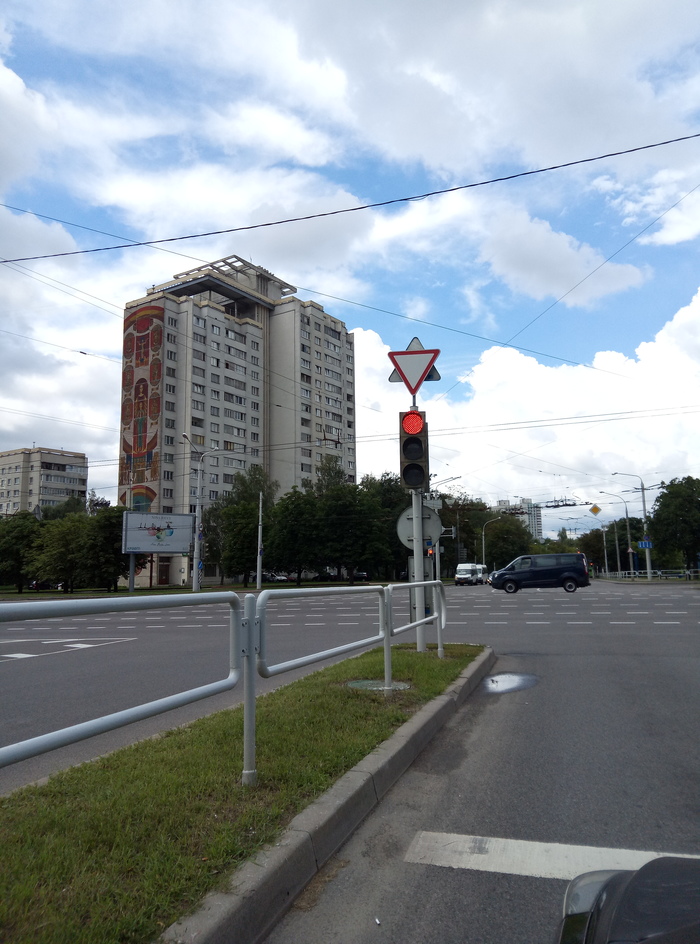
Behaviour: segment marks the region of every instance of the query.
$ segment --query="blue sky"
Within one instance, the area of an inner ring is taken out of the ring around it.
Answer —
[[[0,233],[0,256],[9,259],[230,229],[444,190],[700,133],[700,9],[689,0],[589,0],[564,4],[547,0],[439,1],[429,9],[413,0],[327,4],[312,0],[270,3],[214,0],[126,0],[118,5],[84,0],[8,0],[0,13],[0,123]],[[4,305],[0,351],[0,448],[39,445],[81,449],[91,457],[90,486],[115,498],[121,317],[124,302],[201,261],[236,253],[268,268],[356,329],[359,472],[396,471],[396,415],[410,399],[401,385],[390,385],[388,351],[405,349],[413,336],[440,350],[441,381],[419,391],[431,426],[431,469],[453,489],[491,501],[524,496],[543,502],[571,493],[591,502],[621,488],[612,471],[631,471],[650,485],[682,475],[699,476],[700,282],[700,138],[518,179],[331,217],[169,244],[39,260],[0,267]],[[584,530],[623,508],[612,500],[597,520],[582,508],[578,523],[548,512],[545,528]]]

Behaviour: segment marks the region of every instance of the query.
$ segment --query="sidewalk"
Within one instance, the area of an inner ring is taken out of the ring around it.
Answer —
[[[159,940],[165,944],[256,944],[264,938],[289,909],[295,899],[330,858],[353,833],[365,818],[494,666],[496,657],[492,649],[487,648],[443,694],[421,709],[392,736],[346,774],[327,792],[294,818],[276,845],[263,850],[234,873],[229,891],[208,894],[196,913],[179,921],[166,930]]]

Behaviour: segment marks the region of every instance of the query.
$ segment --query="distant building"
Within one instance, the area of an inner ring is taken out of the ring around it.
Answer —
[[[514,515],[523,518],[523,522],[534,539],[538,541],[543,541],[541,506],[530,499],[522,498],[515,504],[511,504],[510,500],[499,500],[493,509],[497,513]]]
[[[202,506],[227,495],[235,473],[260,464],[279,485],[280,496],[305,480],[315,481],[320,461],[327,456],[337,457],[350,483],[356,477],[353,337],[343,322],[331,316],[316,302],[298,299],[295,287],[237,256],[230,256],[174,276],[173,280],[149,289],[146,296],[126,304],[124,327],[119,502],[137,511],[166,514],[195,512],[197,497],[197,473],[202,462]],[[162,566],[158,570],[160,582],[181,582],[183,559],[172,560],[168,579]]]
[[[7,515],[22,511],[34,511],[36,507],[43,508],[60,504],[73,497],[86,501],[87,491],[88,462],[85,454],[63,450],[40,447],[32,447],[0,452],[0,514]]]

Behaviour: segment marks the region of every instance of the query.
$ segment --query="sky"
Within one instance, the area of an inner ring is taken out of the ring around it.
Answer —
[[[419,4],[413,0],[287,0],[283,5],[247,0],[4,0],[0,22],[0,259],[0,281],[0,449],[41,446],[82,451],[89,456],[89,486],[115,503],[123,305],[179,272],[232,253],[265,267],[344,322],[355,333],[358,473],[398,472],[398,413],[413,404],[405,385],[390,383],[389,351],[403,351],[416,336],[425,348],[438,349],[439,381],[423,384],[415,400],[429,422],[431,473],[440,490],[487,501],[577,502],[543,509],[544,532],[582,533],[625,514],[641,515],[641,482],[650,511],[662,481],[700,473],[700,136],[700,65],[700,6],[692,0],[478,0]]]

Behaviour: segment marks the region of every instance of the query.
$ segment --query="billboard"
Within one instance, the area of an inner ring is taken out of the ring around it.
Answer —
[[[123,516],[122,553],[160,553],[164,554],[187,553],[192,543],[195,517],[193,514],[145,514],[133,512],[125,512]]]

